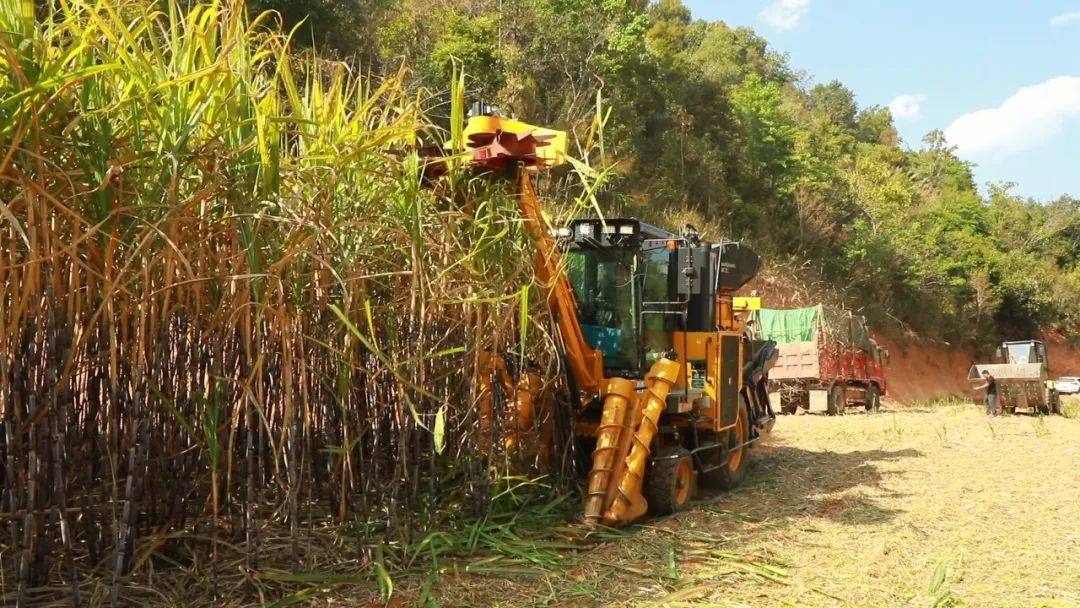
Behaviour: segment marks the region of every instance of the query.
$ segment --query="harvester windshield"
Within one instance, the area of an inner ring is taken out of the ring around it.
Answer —
[[[637,276],[639,272],[639,262],[636,250],[621,248],[576,249],[566,252],[567,274],[577,300],[579,317],[584,337],[589,344],[603,353],[604,368],[635,372],[639,369],[640,335],[638,324],[640,305]]]
[[[665,247],[665,242],[644,241],[621,246],[571,249],[566,252],[567,275],[576,297],[582,332],[589,345],[602,352],[604,368],[620,375],[637,377],[664,352],[673,348],[672,333],[681,328],[678,311],[670,307],[679,303],[671,291],[670,269],[672,262],[672,252]]]

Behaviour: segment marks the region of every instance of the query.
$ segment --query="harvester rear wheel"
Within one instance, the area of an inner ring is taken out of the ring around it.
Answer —
[[[666,515],[682,510],[688,503],[693,493],[694,468],[690,452],[681,446],[665,446],[658,450],[657,460],[652,463],[644,489],[644,495],[651,513],[658,515]]]
[[[750,438],[750,429],[748,408],[744,399],[740,396],[736,423],[735,427],[726,433],[727,450],[716,449],[706,452],[722,462],[715,462],[719,467],[701,474],[701,480],[704,485],[730,491],[738,485],[745,476],[749,461],[748,446],[744,445]],[[712,461],[705,464],[714,464]]]
[[[877,412],[880,408],[880,395],[878,387],[872,384],[867,388],[866,395],[866,410],[870,412]]]
[[[835,384],[830,391],[827,409],[828,415],[843,415],[846,410],[846,391],[844,386],[840,384]]]

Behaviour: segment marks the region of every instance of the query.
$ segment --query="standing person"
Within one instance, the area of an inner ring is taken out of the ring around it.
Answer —
[[[975,387],[976,390],[986,389],[986,395],[985,400],[987,416],[997,416],[997,393],[996,380],[988,370],[982,370],[983,384]]]

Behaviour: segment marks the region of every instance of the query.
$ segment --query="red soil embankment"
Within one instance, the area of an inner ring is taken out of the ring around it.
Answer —
[[[887,393],[886,400],[887,404],[908,405],[916,401],[956,397],[965,398],[971,395],[971,386],[967,380],[967,374],[975,358],[971,350],[954,348],[947,345],[921,342],[899,343],[887,337],[875,334],[875,340],[890,351],[890,365],[886,369]]]
[[[1080,376],[1080,350],[1068,345],[1063,335],[1059,331],[1050,330],[1043,332],[1041,338],[1047,349],[1047,354],[1051,376],[1055,378],[1062,376]]]

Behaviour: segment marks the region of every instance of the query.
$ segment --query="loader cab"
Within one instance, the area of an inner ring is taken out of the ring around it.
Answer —
[[[760,259],[753,251],[735,242],[706,243],[689,230],[678,235],[632,219],[576,220],[557,232],[564,255],[567,275],[575,296],[580,324],[586,341],[602,353],[605,375],[641,379],[652,364],[666,352],[685,350],[682,337],[693,332],[715,332],[724,324],[731,325],[734,321],[718,310],[718,294],[730,294],[754,277],[760,265]]]
[[[1004,342],[1001,346],[997,348],[995,353],[997,361],[1001,363],[1014,364],[1046,363],[1046,355],[1045,346],[1039,341],[1030,340],[1028,341],[1020,341]]]

